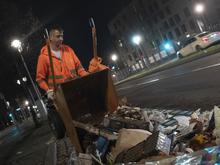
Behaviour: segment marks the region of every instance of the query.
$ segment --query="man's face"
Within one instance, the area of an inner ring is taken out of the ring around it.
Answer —
[[[50,42],[54,47],[55,48],[60,49],[61,46],[63,41],[63,32],[58,30],[53,30],[50,34]]]

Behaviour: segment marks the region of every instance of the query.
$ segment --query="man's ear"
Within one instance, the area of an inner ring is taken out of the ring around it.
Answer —
[[[49,41],[52,41],[52,38],[49,34],[48,38],[49,36],[48,40],[49,38]]]

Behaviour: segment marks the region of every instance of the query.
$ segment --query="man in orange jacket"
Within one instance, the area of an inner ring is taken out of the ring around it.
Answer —
[[[56,84],[59,84],[71,79],[84,76],[88,74],[82,66],[80,61],[72,49],[68,46],[63,44],[63,31],[60,27],[56,26],[52,27],[49,32],[50,46],[51,51],[54,70],[54,76]],[[50,66],[50,61],[49,59],[47,46],[45,45],[41,50],[38,60],[36,78],[36,80],[41,88],[47,92],[47,94],[48,98],[53,100],[54,99],[53,84],[53,79],[52,72]]]

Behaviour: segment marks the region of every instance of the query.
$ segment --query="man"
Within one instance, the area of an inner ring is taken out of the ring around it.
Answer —
[[[54,76],[56,84],[59,84],[71,79],[84,76],[88,74],[82,66],[80,61],[72,49],[68,46],[63,44],[63,31],[60,27],[56,26],[55,26],[50,29],[49,33],[49,37],[50,43],[49,41],[51,51],[54,70]],[[36,80],[41,88],[47,92],[47,94],[48,98],[53,100],[54,98],[52,72],[50,66],[50,62],[48,54],[48,49],[46,45],[41,49],[41,51],[38,60],[36,78]]]

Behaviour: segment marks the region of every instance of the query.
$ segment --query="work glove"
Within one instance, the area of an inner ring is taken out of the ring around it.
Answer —
[[[51,89],[47,91],[47,97],[48,99],[53,101],[54,99],[54,91]]]

